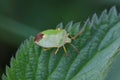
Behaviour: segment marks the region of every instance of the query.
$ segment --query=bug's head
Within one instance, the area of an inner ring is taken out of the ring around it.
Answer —
[[[34,40],[36,43],[40,41],[44,36],[44,34],[40,33],[38,33],[35,38]]]

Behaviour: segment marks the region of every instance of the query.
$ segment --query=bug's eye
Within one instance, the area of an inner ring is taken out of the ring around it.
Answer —
[[[34,40],[35,42],[39,42],[44,36],[44,34],[40,33],[38,33]]]

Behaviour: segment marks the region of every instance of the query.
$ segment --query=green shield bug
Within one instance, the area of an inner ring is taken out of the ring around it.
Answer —
[[[76,35],[75,36],[70,38],[69,36],[69,32],[68,34],[67,31],[65,29],[61,29],[60,28],[56,29],[51,29],[43,31],[37,34],[37,35],[34,40],[36,44],[44,48],[48,48],[46,49],[53,48],[57,48],[55,52],[56,55],[57,53],[58,52],[60,47],[64,47],[63,48],[66,54],[67,52],[67,51],[64,45],[68,43],[72,45],[72,47],[76,49],[77,50],[77,48],[75,48],[75,46],[71,44],[71,41],[75,39],[76,39],[76,37],[80,35],[82,32],[81,31]]]

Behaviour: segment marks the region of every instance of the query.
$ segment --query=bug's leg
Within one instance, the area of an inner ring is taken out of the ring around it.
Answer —
[[[76,45],[74,45],[70,43],[70,44],[75,50],[79,55],[80,51],[74,46]]]
[[[67,55],[67,50],[63,44],[63,46],[64,51]]]
[[[51,48],[43,48],[44,51],[46,51],[50,49]]]
[[[55,52],[54,54],[56,55],[58,53],[59,49],[59,47],[58,47]]]
[[[65,51],[66,56],[68,56],[67,50],[65,46],[63,44],[64,53]]]

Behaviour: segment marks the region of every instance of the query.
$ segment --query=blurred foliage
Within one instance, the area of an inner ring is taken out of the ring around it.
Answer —
[[[98,15],[100,14],[102,10],[107,9],[114,5],[116,6],[118,11],[120,11],[120,0],[43,0],[20,0],[0,0],[0,49],[0,68],[4,70],[6,64],[9,64],[10,57],[14,54],[11,53],[15,53],[16,50],[22,41],[32,35],[34,36],[34,35],[40,31],[50,28],[55,28],[55,25],[59,23],[60,22],[67,23],[67,22],[72,20],[75,21],[83,21],[87,19],[87,18],[92,16],[93,13],[97,13]],[[119,62],[118,61],[120,60],[120,56],[119,56],[112,68],[114,71],[115,72],[110,71],[110,73],[108,77],[108,79],[110,75],[111,77],[110,78],[112,80],[113,78],[111,78],[112,77],[116,80],[120,80],[119,79],[116,74],[120,73],[117,69],[119,69],[120,68],[116,66],[120,66]],[[85,22],[81,22],[83,23]]]

